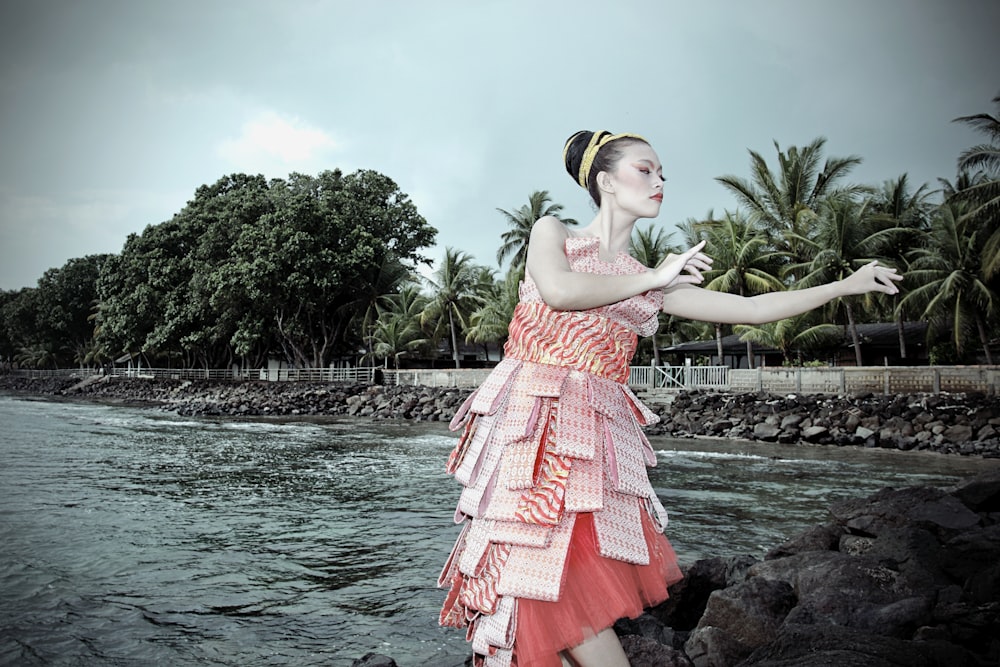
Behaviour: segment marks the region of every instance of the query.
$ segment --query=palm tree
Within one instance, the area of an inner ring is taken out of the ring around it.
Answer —
[[[577,222],[573,219],[563,218],[559,215],[563,209],[562,204],[550,203],[549,191],[545,190],[533,192],[529,198],[529,203],[512,212],[502,209],[497,209],[506,219],[508,224],[513,228],[501,234],[502,244],[497,252],[497,261],[501,266],[508,257],[512,258],[511,267],[521,270],[522,274],[526,258],[528,243],[533,225],[539,218],[549,215],[559,218],[564,224],[576,226]]]
[[[397,293],[386,297],[381,304],[377,306],[377,317],[368,343],[374,358],[384,359],[386,364],[391,356],[395,368],[399,368],[399,361],[402,356],[416,351],[427,345],[428,341],[421,327],[421,316],[427,300],[421,293],[418,284],[410,282],[402,285]]]
[[[654,233],[654,225],[650,224],[645,228],[637,228],[630,240],[629,254],[647,267],[656,267],[669,256],[682,251],[671,243],[672,233],[667,233],[661,228],[656,228]],[[651,337],[653,365],[660,366],[659,348],[657,330]],[[659,326],[663,326],[669,318],[662,310],[658,315]]]
[[[959,158],[958,165],[960,170],[970,172],[977,170],[984,176],[963,193],[963,200],[972,203],[966,214],[978,227],[985,229],[983,252],[985,274],[988,279],[1000,274],[1000,117],[983,113],[955,118],[954,122],[962,122],[987,135],[989,143],[977,145],[964,151]],[[991,100],[1000,108],[1000,94]]]
[[[449,335],[452,354],[456,369],[460,367],[458,343],[459,329],[467,329],[469,315],[481,302],[481,298],[476,291],[477,272],[471,256],[466,253],[446,246],[444,259],[428,280],[431,291],[428,302],[421,317],[421,325],[432,324],[438,332],[444,327]]]
[[[1000,313],[1000,297],[986,281],[982,257],[982,236],[984,232],[976,226],[974,219],[967,214],[969,205],[952,199],[938,208],[930,230],[930,245],[916,249],[909,273],[919,286],[911,290],[902,300],[921,309],[922,316],[938,326],[949,326],[949,337],[959,353],[963,353],[970,337],[977,334],[988,364],[993,364],[986,331],[989,325],[995,325]]]
[[[772,250],[764,233],[754,229],[742,215],[726,212],[725,218],[714,222],[708,231],[706,251],[714,260],[712,270],[705,273],[706,283],[704,287],[711,290],[747,296],[785,289],[779,276],[780,265],[784,257],[783,253]],[[718,356],[722,362],[722,324],[715,324]],[[749,369],[753,367],[753,356],[752,339],[745,338]]]
[[[888,227],[871,213],[871,199],[860,201],[844,195],[829,198],[824,202],[815,232],[808,237],[795,237],[799,242],[813,253],[812,261],[789,265],[786,271],[793,272],[807,271],[800,281],[801,287],[808,287],[843,279],[868,262],[883,257],[886,249],[891,247],[902,231],[898,228]],[[854,348],[857,366],[862,366],[861,350],[852,298],[841,298],[833,301],[833,307],[842,306],[846,314]],[[870,293],[862,297],[868,305],[873,306],[875,297]]]
[[[34,343],[20,348],[15,358],[15,362],[22,367],[41,369],[48,367],[54,369],[58,368],[58,353],[54,348],[51,343]]]
[[[758,152],[750,151],[752,176],[748,179],[728,175],[715,179],[733,193],[739,203],[749,211],[752,223],[766,233],[776,249],[787,253],[791,262],[803,264],[812,259],[807,242],[811,237],[811,230],[818,217],[822,202],[832,195],[861,193],[866,189],[861,186],[851,185],[840,187],[836,184],[861,162],[861,157],[829,158],[821,165],[825,138],[819,137],[804,148],[792,146],[785,152],[774,142],[778,156],[778,173],[772,172],[765,159]]]
[[[77,344],[74,348],[74,361],[76,361],[81,369],[86,368],[99,367],[107,361],[110,361],[110,357],[104,347],[94,337],[81,344]]]
[[[352,320],[358,326],[362,339],[369,342],[368,356],[372,355],[371,343],[373,330],[377,326],[378,306],[385,303],[403,284],[413,279],[414,271],[393,255],[387,255],[378,263],[374,263],[368,267],[359,284],[355,285],[352,299],[347,300],[340,309],[343,316]]]
[[[905,285],[912,249],[922,244],[928,230],[929,214],[931,207],[928,201],[929,194],[926,183],[922,185],[914,192],[910,192],[908,177],[905,173],[895,179],[885,181],[881,189],[876,193],[872,202],[873,219],[888,226],[899,229],[900,233],[894,237],[891,245],[883,250],[883,255],[894,266],[900,269],[904,276]],[[903,300],[898,301],[895,312],[901,359],[905,360],[907,356],[905,333],[906,308],[903,307]]]
[[[496,343],[501,347],[508,337],[508,327],[519,299],[519,289],[520,281],[519,272],[512,266],[502,281],[495,281],[486,289],[481,292],[482,305],[470,315],[470,326],[466,332],[466,341],[483,344]]]
[[[797,316],[757,326],[745,325],[735,325],[734,330],[743,340],[774,348],[781,351],[786,365],[790,364],[794,353],[801,364],[803,350],[822,348],[839,338],[841,331],[836,325],[825,323],[810,325],[811,313]]]

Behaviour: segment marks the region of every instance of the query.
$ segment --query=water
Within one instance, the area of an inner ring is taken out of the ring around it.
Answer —
[[[438,425],[353,421],[297,422],[189,420],[153,410],[0,397],[0,665],[326,665],[344,667],[371,650],[390,655],[402,666],[461,666],[468,654],[463,632],[439,628],[436,623],[443,592],[435,588],[436,577],[458,533],[452,521],[458,486],[442,470],[455,438]],[[672,516],[668,534],[683,562],[714,555],[757,554],[823,519],[829,502],[891,485],[942,484],[1000,462],[852,449],[751,445],[655,439],[660,461],[651,478]]]

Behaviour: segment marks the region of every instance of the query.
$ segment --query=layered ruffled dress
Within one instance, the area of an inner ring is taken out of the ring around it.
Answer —
[[[657,459],[641,428],[658,419],[628,388],[629,365],[639,336],[655,333],[663,293],[654,290],[608,306],[581,311],[555,311],[545,304],[529,275],[522,284],[503,359],[457,412],[450,428],[463,431],[446,467],[463,486],[455,517],[464,526],[437,584],[450,589],[441,613],[441,625],[467,628],[477,667],[560,667],[559,652],[590,638],[623,617],[635,617],[667,598],[667,587],[681,578],[674,552],[663,534],[667,515],[648,479],[645,466],[654,466]],[[568,238],[564,247],[572,271],[608,275],[636,274],[647,269],[625,253],[610,262],[600,260],[598,238]]]

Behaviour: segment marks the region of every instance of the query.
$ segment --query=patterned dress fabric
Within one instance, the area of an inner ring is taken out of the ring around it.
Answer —
[[[577,515],[588,512],[600,557],[637,565],[650,563],[650,544],[644,531],[644,522],[661,534],[667,523],[666,513],[647,479],[646,467],[656,465],[656,457],[641,428],[658,419],[628,388],[629,364],[640,336],[655,333],[663,293],[655,290],[614,304],[583,311],[555,311],[545,304],[529,276],[522,284],[503,359],[458,411],[450,427],[463,432],[446,466],[463,487],[454,519],[464,527],[437,583],[450,590],[441,613],[441,625],[466,628],[478,666],[505,667],[516,663],[517,608],[519,599],[558,602],[564,583],[564,572]],[[599,238],[568,238],[564,247],[572,271],[606,275],[636,274],[647,269],[625,253],[608,262],[599,259]]]

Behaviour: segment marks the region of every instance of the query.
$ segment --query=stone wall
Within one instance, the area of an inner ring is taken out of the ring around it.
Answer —
[[[846,367],[800,368],[770,367],[754,369],[731,369],[728,374],[728,391],[769,391],[775,393],[847,393],[870,392],[887,394],[980,392],[988,394],[1000,394],[1000,366],[934,366],[930,367]]]

